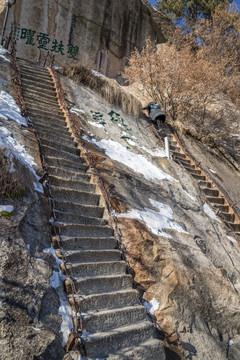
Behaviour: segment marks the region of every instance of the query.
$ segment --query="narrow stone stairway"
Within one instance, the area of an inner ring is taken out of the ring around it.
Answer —
[[[240,237],[240,223],[239,218],[232,208],[229,203],[213,183],[206,175],[202,169],[191,159],[190,159],[167,125],[164,125],[160,132],[160,136],[163,137],[168,136],[170,139],[170,150],[174,160],[181,164],[191,175],[197,182],[200,188],[207,200],[211,205],[217,214],[225,224],[235,235]]]
[[[57,227],[61,233],[61,244],[55,234],[52,239],[53,245],[58,257],[67,259],[67,266],[61,265],[62,272],[67,276],[65,286],[72,308],[77,303],[81,312],[84,343],[87,359],[118,359],[165,360],[165,354],[163,342],[156,338],[155,326],[148,320],[145,308],[139,305],[138,292],[133,289],[133,281],[132,276],[126,273],[126,264],[121,258],[121,253],[117,248],[117,244],[112,227],[110,227],[107,220],[103,218],[104,208],[99,206],[100,194],[96,193],[96,187],[91,181],[91,175],[88,171],[88,167],[82,161],[80,151],[77,147],[72,137],[62,112],[59,108],[53,83],[48,70],[19,59],[23,95],[27,112],[39,137],[48,167],[49,181],[57,221],[52,224],[53,229]],[[72,292],[71,278],[74,282],[76,293]]]

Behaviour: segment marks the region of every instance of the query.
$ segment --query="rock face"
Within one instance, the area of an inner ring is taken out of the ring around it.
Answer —
[[[239,293],[240,289],[239,274],[239,246],[225,225],[210,213],[206,213],[207,207],[195,180],[181,167],[174,162],[161,157],[161,153],[156,154],[155,149],[160,146],[145,119],[135,119],[104,103],[90,91],[82,86],[77,86],[63,79],[68,99],[85,112],[79,119],[80,125],[85,133],[94,137],[93,144],[88,144],[101,175],[110,192],[111,201],[115,211],[119,214],[118,221],[126,248],[126,254],[135,275],[136,288],[144,292],[144,299],[148,300],[157,299],[160,307],[155,311],[155,315],[162,329],[168,333],[178,329],[182,343],[182,350],[178,352],[177,347],[171,345],[172,352],[167,359],[226,359],[237,360],[239,351]],[[124,150],[128,146],[130,153],[134,152],[142,155],[166,173],[172,176],[176,180],[148,180],[140,174],[141,162],[133,170],[127,157],[124,161]],[[195,157],[199,158],[206,167],[219,172],[218,164],[220,158],[212,158],[212,163],[209,162],[208,148],[197,146],[192,138],[192,144],[187,143],[187,150],[192,150]],[[167,229],[161,230],[162,226],[168,227],[165,216],[158,218],[158,201],[162,204],[162,210],[166,204],[173,210],[174,219],[187,233]],[[205,241],[207,249],[206,253],[202,252],[194,240],[194,236],[201,236]],[[112,118],[108,115],[113,110],[120,114],[121,118]],[[113,140],[124,145],[119,151],[115,150]],[[236,199],[236,191],[229,194]],[[104,118],[98,117],[100,110]],[[234,170],[229,168],[232,178]],[[153,231],[154,223],[158,231]],[[221,186],[228,181],[226,177]],[[88,105],[91,97],[91,106]],[[239,176],[236,170],[235,177]],[[229,187],[225,186],[228,193]]]
[[[39,0],[32,2],[30,6],[28,0],[20,0],[10,9],[7,27],[6,36],[12,31],[13,36],[17,41],[17,56],[34,61],[40,56],[42,63],[48,52],[50,56],[55,56],[55,65],[64,64],[76,61],[80,61],[110,77],[116,76],[126,63],[128,57],[135,47],[140,48],[144,45],[146,37],[150,36],[150,38],[158,43],[164,43],[173,29],[172,23],[153,8],[147,1],[139,0],[102,0],[98,1],[72,0],[68,1],[60,0],[55,1]]]

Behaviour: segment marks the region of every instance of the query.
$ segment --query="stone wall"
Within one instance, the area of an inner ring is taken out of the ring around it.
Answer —
[[[158,43],[165,42],[173,28],[172,23],[155,10],[147,1],[139,0],[88,0],[35,0],[31,2],[27,0],[17,0],[16,4],[10,9],[6,35],[10,33],[11,29],[17,41],[17,56],[35,61],[42,54],[42,62],[48,53],[55,56],[56,65],[80,61],[86,63],[93,68],[112,78],[122,69],[134,47],[140,48],[144,45],[146,37],[149,36]],[[0,0],[0,4],[5,2]]]

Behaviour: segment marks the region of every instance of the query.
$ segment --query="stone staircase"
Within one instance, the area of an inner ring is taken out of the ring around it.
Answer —
[[[72,308],[77,303],[81,312],[82,322],[85,338],[86,359],[118,359],[165,360],[165,353],[163,343],[157,338],[154,326],[148,319],[145,308],[139,305],[138,292],[133,289],[133,281],[132,276],[126,273],[126,264],[121,258],[121,253],[117,248],[117,242],[112,228],[103,217],[104,208],[99,205],[100,194],[96,193],[96,187],[91,181],[91,175],[88,171],[88,167],[82,161],[80,151],[77,147],[72,137],[62,112],[59,108],[52,80],[47,70],[19,59],[23,95],[27,112],[39,137],[48,167],[49,183],[54,202],[56,220],[52,227],[57,226],[61,232],[61,240],[60,247],[57,236],[53,236],[52,240],[57,256],[67,260],[66,266],[61,265],[61,270],[66,276],[65,286]],[[73,278],[77,293],[73,294],[70,277]]]
[[[184,150],[173,134],[168,126],[164,125],[160,132],[160,136],[163,137],[168,136],[170,139],[170,150],[174,160],[181,164],[191,175],[197,182],[202,192],[216,213],[230,230],[237,236],[240,237],[240,223],[239,218],[224,196],[221,193],[203,171],[184,151]]]

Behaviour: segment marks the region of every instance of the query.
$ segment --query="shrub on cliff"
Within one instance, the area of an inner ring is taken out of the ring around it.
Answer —
[[[213,115],[210,109],[213,102],[217,99],[221,101],[228,100],[239,107],[240,91],[240,55],[239,51],[240,45],[240,15],[236,10],[221,6],[216,9],[211,20],[201,19],[195,25],[190,34],[186,35],[179,29],[168,43],[154,47],[148,38],[142,51],[135,50],[129,60],[129,65],[125,70],[124,77],[131,83],[138,83],[142,85],[145,91],[152,99],[161,104],[171,119],[186,122],[186,118],[203,124],[206,119]]]

